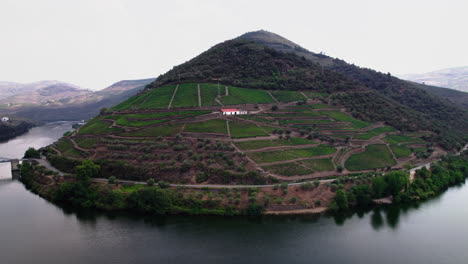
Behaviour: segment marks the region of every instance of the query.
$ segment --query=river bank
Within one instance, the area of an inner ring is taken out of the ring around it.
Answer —
[[[31,121],[23,120],[10,119],[10,120],[3,122],[5,121],[0,121],[0,142],[4,142],[15,138],[26,133],[32,128],[36,126],[40,125],[40,123]]]
[[[120,184],[115,180],[91,179],[99,174],[100,166],[88,160],[76,167],[76,177],[63,177],[56,171],[52,171],[35,162],[31,165],[25,163],[22,167],[22,180],[28,188],[50,201],[86,208],[94,208],[105,210],[137,211],[149,214],[186,214],[197,215],[201,214],[230,216],[234,215],[289,214],[322,214],[328,210],[335,212],[341,212],[356,208],[387,204],[391,201],[398,203],[406,203],[428,199],[445,191],[448,187],[463,183],[468,175],[468,160],[467,153],[457,156],[446,157],[439,161],[429,170],[425,168],[416,171],[411,182],[408,172],[398,171],[382,174],[364,174],[353,177],[343,177],[327,182],[306,182],[299,185],[277,184],[272,187],[228,188],[211,188],[205,187],[201,188],[173,185],[163,182],[155,183],[149,181],[147,185],[139,184]],[[373,202],[385,200],[385,203]]]

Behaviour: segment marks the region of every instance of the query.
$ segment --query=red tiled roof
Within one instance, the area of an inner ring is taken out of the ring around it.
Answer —
[[[231,112],[240,111],[238,109],[221,109],[222,112]]]

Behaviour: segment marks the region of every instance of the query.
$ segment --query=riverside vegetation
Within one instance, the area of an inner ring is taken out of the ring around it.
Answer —
[[[285,184],[278,184],[271,188],[248,188],[230,189],[220,188],[216,189],[200,188],[191,189],[184,187],[170,187],[168,183],[149,180],[146,185],[118,185],[114,176],[106,182],[93,182],[92,179],[98,177],[100,173],[100,166],[87,159],[75,168],[75,177],[63,178],[39,165],[25,162],[20,166],[22,182],[32,191],[39,194],[45,198],[59,204],[65,204],[85,208],[94,208],[104,210],[128,210],[151,214],[182,214],[251,215],[261,215],[264,211],[266,206],[285,202],[292,205],[307,202],[303,194],[316,192],[311,196],[316,199],[313,206],[320,207],[322,202],[327,203],[332,212],[345,212],[355,208],[369,207],[373,204],[373,200],[385,197],[392,197],[395,203],[406,203],[425,200],[441,193],[451,186],[464,183],[468,175],[468,150],[458,156],[447,156],[432,166],[430,170],[425,168],[417,170],[411,182],[408,173],[400,171],[391,172],[384,175],[371,173],[355,175],[335,180],[322,185],[318,181],[312,182],[305,182],[295,188],[295,194],[300,196],[287,196],[292,187]],[[316,191],[329,190],[330,194],[327,200],[319,200]]]

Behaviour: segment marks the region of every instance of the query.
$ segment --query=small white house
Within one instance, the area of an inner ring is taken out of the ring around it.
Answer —
[[[9,120],[9,118],[7,117],[2,117],[1,120],[3,122],[8,122]]]
[[[232,109],[222,109],[220,110],[223,116],[224,115],[244,115],[248,113],[248,112],[244,110]]]

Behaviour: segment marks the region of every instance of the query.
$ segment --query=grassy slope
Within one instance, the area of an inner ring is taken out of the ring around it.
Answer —
[[[218,85],[216,84],[209,84],[203,83],[205,84],[200,84],[200,89],[202,104],[202,106],[206,106],[219,105],[215,100],[215,99],[218,95]],[[224,93],[224,86],[220,86],[220,92],[223,91]]]
[[[264,148],[268,147],[285,146],[299,145],[310,144],[316,144],[317,142],[310,140],[302,138],[292,138],[288,140],[287,139],[279,140],[258,140],[250,141],[238,142],[234,143],[241,149],[244,150],[248,150]]]
[[[229,87],[229,95],[221,98],[221,102],[226,105],[246,104],[249,103],[257,104],[266,103],[275,103],[274,99],[269,95],[267,91],[258,89],[250,89],[235,87]]]
[[[230,129],[231,137],[236,138],[256,137],[259,136],[268,136],[268,134],[261,128],[254,124],[238,122],[236,121],[232,121],[229,123]]]
[[[345,167],[352,171],[382,168],[393,165],[396,163],[392,155],[386,145],[370,145],[366,147],[366,152],[351,155],[345,162]]]
[[[183,107],[194,107],[198,106],[198,95],[197,84],[193,83],[184,83],[186,84],[181,84],[178,89],[171,106],[172,108]]]
[[[300,92],[294,91],[271,91],[271,93],[278,101],[283,102],[297,101],[306,100],[307,98],[303,96]]]
[[[185,132],[206,133],[212,133],[227,134],[227,132],[226,121],[221,119],[212,119],[214,120],[210,120],[196,123],[190,123],[186,124],[186,126],[184,130]]]

